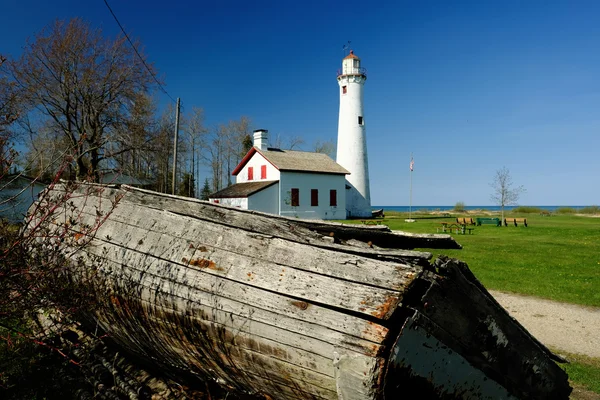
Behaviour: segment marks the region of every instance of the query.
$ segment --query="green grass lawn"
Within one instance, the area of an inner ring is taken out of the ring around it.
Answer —
[[[450,233],[464,248],[460,250],[418,249],[432,252],[434,255],[443,254],[464,260],[473,272],[486,288],[541,297],[559,301],[596,307],[600,307],[600,218],[561,215],[546,217],[535,214],[506,214],[510,216],[527,218],[529,227],[498,227],[491,225],[476,226],[471,235]],[[441,222],[453,222],[456,218],[432,218],[428,215],[412,215],[416,222],[412,223],[405,222],[406,215],[391,213],[382,221],[392,229],[418,233],[435,233]]]

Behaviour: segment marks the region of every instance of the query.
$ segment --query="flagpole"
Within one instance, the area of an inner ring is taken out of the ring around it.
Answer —
[[[409,198],[409,219],[412,219],[412,174],[413,172],[412,165],[411,163],[410,173],[410,185]],[[412,163],[413,158],[412,153],[411,154],[411,161]]]
[[[410,180],[409,201],[409,219],[406,219],[405,222],[414,222],[416,221],[412,219],[412,174],[414,166],[414,164],[413,155],[411,151],[410,170]]]

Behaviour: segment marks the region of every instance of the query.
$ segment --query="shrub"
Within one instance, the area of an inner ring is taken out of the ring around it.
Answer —
[[[576,209],[572,207],[558,207],[555,212],[558,214],[572,214],[576,213]]]
[[[538,207],[526,206],[519,206],[514,208],[510,211],[513,213],[541,213],[542,209]]]
[[[587,214],[600,214],[600,207],[596,205],[591,205],[593,206],[586,206],[579,210],[580,213]]]
[[[460,201],[456,203],[453,210],[456,212],[464,212],[466,211],[465,204],[464,202]]]

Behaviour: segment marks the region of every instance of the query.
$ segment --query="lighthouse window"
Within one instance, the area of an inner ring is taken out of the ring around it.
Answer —
[[[364,123],[363,116],[358,116],[358,124],[360,125],[364,125]]]
[[[343,93],[344,94],[348,93],[347,92],[347,86],[344,86],[342,87]]]

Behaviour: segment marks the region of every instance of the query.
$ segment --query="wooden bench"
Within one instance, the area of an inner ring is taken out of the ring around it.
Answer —
[[[486,224],[492,224],[497,226],[501,226],[501,222],[500,218],[499,218],[479,217],[477,218],[476,219],[476,225],[479,226]]]
[[[469,227],[465,224],[454,223],[450,222],[442,222],[440,223],[441,227],[435,228],[438,233],[440,230],[445,233],[446,232],[452,232],[466,234],[467,230],[468,231],[470,235],[475,228]]]
[[[510,217],[512,218],[505,218],[504,222],[505,226],[508,226],[509,224],[513,225],[513,223],[515,227],[519,225],[517,224],[521,224],[525,226],[526,227],[528,226],[526,218],[516,218]]]
[[[472,218],[461,217],[457,217],[456,220],[457,223],[463,225],[475,225],[475,223]]]

